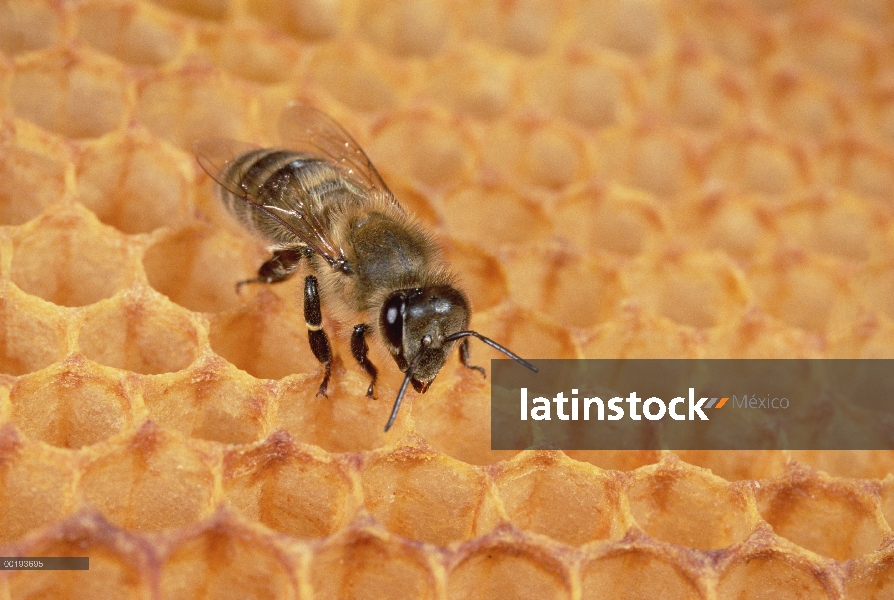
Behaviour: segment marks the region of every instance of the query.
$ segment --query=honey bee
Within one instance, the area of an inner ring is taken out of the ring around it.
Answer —
[[[373,397],[378,371],[368,357],[368,336],[381,341],[405,376],[384,431],[392,427],[409,383],[417,392],[426,393],[457,342],[462,365],[485,374],[484,368],[470,364],[468,337],[475,337],[530,369],[538,369],[494,341],[468,328],[471,307],[465,293],[456,286],[456,277],[441,260],[439,249],[429,235],[400,206],[359,144],[332,117],[299,102],[289,105],[280,116],[279,129],[284,148],[263,148],[232,140],[210,139],[197,141],[194,148],[199,165],[216,181],[219,198],[239,223],[266,241],[273,256],[259,268],[257,277],[237,283],[237,290],[246,283],[281,283],[294,275],[302,261],[310,268],[304,284],[304,313],[311,351],[326,370],[318,392],[325,397],[330,378],[332,353],[328,337],[322,327],[321,294],[331,303],[335,321],[354,324],[350,345],[353,357],[371,378],[366,396]]]

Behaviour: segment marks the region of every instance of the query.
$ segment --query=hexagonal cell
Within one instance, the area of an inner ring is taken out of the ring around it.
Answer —
[[[377,166],[386,172],[392,171],[413,181],[436,188],[453,188],[465,181],[473,168],[476,153],[472,151],[472,143],[459,123],[453,122],[429,112],[419,112],[407,114],[399,114],[382,121],[373,133],[373,138],[367,149]]]
[[[78,12],[78,34],[96,49],[111,55],[122,61],[130,64],[155,66],[169,62],[177,56],[183,43],[184,29],[178,22],[163,11],[151,9],[148,5],[141,4],[100,2],[84,5]]]
[[[198,355],[201,326],[197,322],[195,316],[157,296],[133,292],[99,304],[87,313],[78,338],[78,346],[88,358],[108,366],[144,374],[168,373],[178,371],[190,365]]]
[[[363,24],[359,31],[376,45],[394,54],[401,56],[431,56],[440,50],[448,37],[450,23],[446,5],[421,0],[380,2],[367,0],[359,5],[358,21]]]
[[[0,504],[5,508],[0,515],[0,542],[10,542],[60,519],[73,508],[74,467],[70,458],[36,443],[26,443],[11,423],[0,428]]]
[[[823,572],[819,566],[811,563],[799,556],[794,556],[771,549],[760,549],[755,552],[736,556],[721,574],[717,587],[717,599],[722,600],[756,600],[769,597],[794,597],[800,600],[826,600],[830,597],[828,590],[832,585],[827,574]]]
[[[826,356],[827,347],[819,336],[793,327],[770,316],[758,309],[751,308],[742,317],[720,325],[710,332],[704,351],[704,358],[755,358],[760,359],[783,358],[820,358]]]
[[[853,569],[845,583],[845,598],[884,598],[894,592],[894,559],[889,553],[882,558],[859,564]]]
[[[523,249],[515,248],[503,254],[509,276],[509,290],[515,304],[540,311],[550,316],[562,325],[573,328],[589,328],[613,318],[627,294],[626,283],[614,261],[598,258],[588,258],[568,252],[560,248],[529,245]]]
[[[662,456],[661,451],[653,450],[598,450],[580,451],[568,450],[563,452],[571,459],[592,464],[602,469],[622,471],[631,471],[646,465],[654,464],[660,461]]]
[[[867,42],[863,28],[851,26],[849,22],[825,11],[799,11],[792,14],[797,16],[790,21],[784,32],[788,52],[799,62],[823,75],[834,79],[846,86],[871,77],[878,58],[872,53],[873,45]]]
[[[55,304],[66,306],[84,306],[112,296],[127,286],[133,276],[135,256],[121,235],[102,226],[83,208],[67,207],[57,212],[48,214],[13,232],[13,253],[10,274],[12,282],[27,293],[38,296]]]
[[[52,156],[15,143],[0,143],[0,225],[17,225],[27,222],[41,213],[49,206],[61,199],[65,188],[65,178],[66,162],[58,156]]]
[[[432,60],[426,64],[425,88],[430,95],[451,107],[455,112],[483,119],[495,118],[504,113],[514,99],[517,78],[510,62],[505,60],[501,52],[485,44],[477,43],[473,40],[467,40],[462,46],[449,49],[440,57]]]
[[[262,20],[265,24],[299,37],[315,40],[321,40],[335,35],[342,28],[344,16],[344,2],[340,0],[308,0],[296,3],[289,0],[261,0],[249,3],[246,8],[249,12]]]
[[[686,463],[711,470],[712,473],[729,481],[752,480],[765,479],[779,475],[784,471],[788,458],[784,451],[768,450],[678,450],[673,453]]]
[[[81,156],[77,167],[78,187],[78,199],[102,221],[126,233],[144,233],[169,224],[179,215],[185,212],[191,198],[190,180],[192,173],[182,156],[160,145],[157,140],[148,136],[132,136],[107,138],[95,144],[88,145]]]
[[[687,241],[701,248],[723,252],[732,258],[743,261],[747,260],[773,244],[772,234],[774,223],[759,195],[744,194],[719,191],[684,200],[682,204],[674,208],[674,225],[678,232],[685,232]]]
[[[243,444],[258,441],[265,435],[273,402],[273,386],[269,383],[260,382],[221,359],[209,353],[189,368],[177,373],[148,377],[143,380],[142,395],[150,419],[165,428],[179,431],[189,437],[215,441],[226,444]]]
[[[681,51],[675,58],[675,63],[664,70],[662,74],[652,78],[646,95],[650,100],[651,107],[666,114],[672,121],[685,127],[707,131],[739,123],[744,118],[747,107],[746,80],[736,78],[727,65],[712,55],[696,51]]]
[[[292,39],[266,31],[262,32],[254,29],[234,30],[230,28],[224,30],[215,26],[202,28],[198,32],[199,51],[207,55],[217,64],[235,76],[265,85],[280,83],[294,79],[296,69],[303,63],[301,49]]]
[[[23,60],[17,64],[9,89],[9,98],[16,115],[69,138],[91,138],[98,137],[120,126],[126,114],[127,80],[122,68],[117,61],[88,52],[76,53],[66,50],[48,52]]]
[[[644,128],[612,128],[605,131],[591,146],[596,155],[599,173],[624,185],[641,189],[661,197],[672,196],[695,185],[701,176],[701,169],[696,156],[696,150],[688,140],[670,129]]]
[[[239,368],[258,378],[267,379],[279,379],[295,373],[314,373],[319,371],[322,379],[322,367],[313,355],[309,347],[306,327],[299,312],[300,308],[286,302],[269,290],[261,288],[249,302],[235,311],[213,315],[211,319],[210,344],[215,352]],[[331,333],[332,329],[324,320],[324,327]]]
[[[575,15],[576,36],[582,43],[597,48],[605,46],[636,56],[644,56],[652,53],[668,42],[669,33],[667,29],[668,21],[664,5],[646,0],[611,0],[594,4],[586,3],[580,4]]]
[[[482,170],[493,170],[505,180],[525,188],[530,186],[544,190],[559,191],[573,184],[587,180],[591,174],[587,151],[584,141],[574,129],[563,125],[559,122],[528,118],[513,121],[501,120],[490,125],[481,137],[487,141],[480,144],[483,162]]]
[[[484,311],[501,304],[508,296],[509,292],[507,286],[505,271],[500,261],[470,244],[452,240],[446,240],[441,246],[447,263],[458,273],[459,287],[468,295],[473,311]]]
[[[424,552],[414,544],[403,542],[393,537],[384,538],[364,531],[348,531],[345,535],[336,537],[314,552],[310,568],[310,583],[313,590],[313,597],[323,600],[350,598],[378,598],[385,599],[412,598],[422,600],[433,600],[438,597],[436,578]]]
[[[297,567],[274,542],[271,538],[229,519],[217,518],[200,532],[180,541],[166,558],[161,568],[160,587],[164,598],[183,600],[204,597],[224,599],[251,599],[292,600],[299,597],[299,584],[295,572]]]
[[[632,296],[636,297],[644,306],[680,324],[706,329],[735,319],[743,315],[751,300],[748,287],[742,273],[728,258],[716,254],[692,252],[688,253],[669,253],[655,258],[649,257],[638,264],[628,278]]]
[[[95,513],[82,511],[39,535],[31,538],[20,550],[22,556],[89,557],[89,570],[49,571],[21,571],[9,574],[10,597],[23,598],[52,598],[81,599],[108,597],[125,600],[144,600],[152,595],[156,585],[153,580],[147,548],[145,544],[135,544],[132,537],[116,529]]]
[[[493,540],[486,538],[468,546],[459,562],[449,570],[447,577],[447,599],[452,600],[469,600],[481,598],[499,598],[507,600],[537,599],[550,600],[570,600],[572,596],[570,576],[565,565],[548,551],[539,547],[526,544],[521,540]]]
[[[438,210],[442,215],[447,229],[451,236],[486,250],[496,250],[505,245],[512,244],[519,245],[528,244],[533,239],[545,237],[551,229],[550,219],[539,205],[506,185],[484,191],[476,189],[463,189],[446,197]]]
[[[580,249],[594,254],[605,251],[624,256],[632,256],[656,250],[667,232],[667,218],[652,195],[617,185],[610,185],[606,188],[592,187],[564,198],[557,205],[551,215],[555,225],[556,234],[561,238],[569,241]]]
[[[188,65],[180,71],[160,74],[143,81],[139,87],[135,116],[153,132],[184,150],[191,151],[192,145],[197,139],[216,137],[251,140],[252,136],[248,133],[250,91],[226,74],[203,67]]]
[[[621,502],[622,493],[618,481],[594,468],[565,458],[561,453],[551,452],[526,451],[516,456],[494,477],[497,489],[509,519],[521,530],[542,534],[564,543],[578,546],[596,540],[620,539],[627,527]]]
[[[890,531],[882,516],[876,490],[853,480],[841,479],[831,480],[804,469],[788,472],[772,483],[762,485],[757,494],[761,516],[772,526],[775,533],[813,552],[842,561],[858,558],[879,549],[884,538]]]
[[[489,494],[487,477],[479,470],[442,455],[408,447],[404,447],[370,458],[361,470],[364,500],[367,509],[392,532],[413,539],[443,546],[453,542],[467,540],[487,530],[495,524],[495,507]]]
[[[279,431],[259,445],[247,450],[230,449],[224,456],[223,489],[227,501],[251,521],[258,521],[273,529],[296,537],[313,538],[327,537],[343,527],[353,516],[355,508],[352,493],[352,482],[345,466],[334,461],[324,452],[300,448],[285,431]]]
[[[62,19],[59,7],[55,5],[24,0],[13,0],[0,4],[0,50],[9,54],[14,55],[39,49],[52,45],[61,37]]]
[[[714,550],[728,547],[747,538],[756,527],[759,521],[753,498],[748,488],[729,483],[704,471],[676,461],[668,461],[636,471],[635,481],[628,492],[631,513],[638,524],[651,536],[664,541],[704,550]],[[679,518],[685,513],[686,519]]]
[[[368,47],[348,43],[323,46],[307,64],[307,76],[314,85],[323,89],[344,105],[363,112],[379,111],[393,107],[398,99],[398,90],[409,84],[408,75],[405,67],[387,56],[373,55]]]
[[[790,454],[792,459],[817,470],[825,472],[832,477],[868,479],[876,479],[881,480],[894,473],[894,451],[890,450],[791,450]]]
[[[623,311],[619,317],[596,327],[582,349],[583,357],[592,358],[666,358],[670,356],[678,358],[697,358],[701,356],[701,348],[705,340],[690,328],[636,307],[632,307]]]
[[[848,105],[840,102],[836,96],[836,89],[825,80],[819,77],[813,77],[803,73],[792,72],[791,68],[783,68],[778,73],[773,73],[767,78],[765,94],[766,109],[780,129],[794,136],[807,136],[820,139],[834,137],[849,120]]]
[[[0,286],[0,349],[0,372],[12,375],[20,375],[37,371],[61,359],[67,350],[66,332],[68,323],[64,311],[29,296],[9,285]]]
[[[11,420],[28,438],[37,439],[57,447],[76,449],[103,441],[130,427],[133,421],[134,397],[133,383],[120,377],[118,373],[89,364],[81,357],[75,356],[65,362],[32,374],[21,377],[10,392]]]
[[[219,312],[237,308],[251,292],[251,288],[243,288],[241,298],[236,288],[237,283],[257,276],[257,270],[270,255],[259,251],[258,246],[243,236],[237,236],[225,230],[202,224],[197,224],[182,228],[160,238],[147,249],[143,262],[149,284],[156,290],[187,309],[202,312]]]
[[[582,600],[596,600],[602,598],[659,598],[671,600],[696,600],[704,597],[695,574],[688,572],[674,563],[673,558],[662,556],[659,552],[635,549],[614,551],[585,563],[582,567],[581,574]]]
[[[211,512],[214,505],[214,477],[211,458],[178,438],[163,432],[151,422],[147,422],[127,441],[117,444],[92,460],[85,467],[78,486],[79,495],[116,526],[137,531],[157,531],[184,526],[196,522]]]
[[[188,15],[213,20],[223,20],[227,15],[230,9],[230,0],[153,0],[153,2],[165,8]]]
[[[735,66],[746,68],[760,68],[766,58],[778,49],[778,36],[766,27],[766,15],[761,13],[757,7],[751,4],[720,5],[714,4],[703,4],[675,16],[684,18],[681,34],[698,47],[704,47]]]
[[[727,185],[738,191],[751,192],[763,194],[780,194],[794,191],[814,179],[808,158],[804,150],[796,146],[787,144],[780,139],[769,134],[765,135],[751,132],[737,136],[733,135],[727,139],[719,142],[709,158],[707,177]]]
[[[470,29],[486,40],[524,54],[534,54],[546,50],[551,44],[557,28],[563,5],[556,0],[527,0],[507,4],[494,0],[486,0],[482,2],[469,2],[465,8],[465,19]]]

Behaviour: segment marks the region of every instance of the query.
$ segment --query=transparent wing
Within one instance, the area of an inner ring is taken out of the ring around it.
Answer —
[[[251,153],[263,151],[260,146],[223,138],[209,138],[196,141],[193,147],[196,158],[203,170],[220,186],[242,200],[248,205],[266,215],[281,227],[287,230],[332,265],[344,261],[343,253],[331,239],[319,218],[308,206],[306,191],[294,186],[281,186],[275,190],[278,198],[265,204],[252,197],[243,176],[255,161],[247,160],[241,166],[242,158]],[[273,173],[253,173],[252,178],[257,181],[266,181]]]
[[[348,132],[330,116],[308,105],[300,103],[292,103],[283,110],[279,124],[279,133],[284,144],[290,148],[326,159],[338,168],[343,177],[362,191],[384,194],[394,202],[393,196],[380,175],[366,154]]]

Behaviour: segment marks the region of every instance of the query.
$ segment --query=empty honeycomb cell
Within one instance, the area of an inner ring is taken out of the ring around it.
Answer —
[[[215,441],[227,444],[251,443],[259,440],[264,436],[271,408],[273,392],[271,384],[258,381],[212,354],[208,353],[188,369],[172,375],[163,375],[145,378],[143,382],[142,394],[149,418],[162,427],[178,431],[190,437]]]
[[[525,451],[507,463],[495,477],[498,494],[512,523],[521,530],[542,534],[560,542],[577,546],[596,540],[620,539],[627,527],[623,517],[622,491],[618,481],[590,466],[564,458],[558,453]]]
[[[86,600],[105,597],[126,600],[147,600],[153,596],[153,584],[149,572],[150,566],[145,547],[95,514],[86,510],[29,539],[29,543],[21,547],[21,557],[89,557],[89,570],[58,570],[36,571],[25,570],[9,573],[9,597],[33,600],[48,598],[71,600]]]
[[[133,384],[116,373],[104,372],[90,365],[81,357],[75,356],[64,362],[20,378],[10,392],[11,420],[29,438],[43,441],[53,446],[65,448],[78,448],[99,442],[127,429],[132,423],[134,395]]]
[[[269,255],[260,253],[255,246],[243,236],[236,236],[228,231],[203,224],[198,224],[173,231],[159,239],[147,249],[143,261],[149,285],[179,305],[194,311],[205,312],[218,312],[235,309],[250,296],[250,288],[243,288],[240,295],[236,288],[236,283],[255,277],[260,266]]]
[[[85,466],[78,485],[78,491],[83,500],[98,511],[115,526],[136,531],[158,531],[192,524],[210,513],[213,508],[214,465],[212,456],[195,449],[187,442],[174,435],[163,432],[152,421],[148,421],[128,439],[120,441],[97,456]]]
[[[211,320],[210,345],[215,352],[239,368],[258,378],[269,379],[279,379],[294,373],[313,373],[320,369],[320,364],[313,356],[308,345],[307,329],[295,297],[295,302],[286,302],[267,289],[261,287],[252,299],[235,311],[213,315]],[[325,297],[321,306],[326,310]]]
[[[467,546],[465,556],[448,572],[447,595],[448,600],[483,600],[487,598],[499,598],[507,600],[568,600],[572,597],[570,577],[565,566],[556,558],[542,548],[525,544],[521,539],[490,539],[485,537],[480,542]]]
[[[684,140],[670,132],[611,128],[601,135],[595,150],[600,173],[622,184],[641,189],[659,196],[671,196],[692,185],[697,174],[696,158],[693,150]]]
[[[819,567],[798,556],[794,556],[770,549],[764,549],[740,556],[736,556],[720,576],[717,586],[717,600],[756,600],[769,597],[786,597],[801,600],[826,600],[833,596],[832,585],[827,574],[821,571]]]
[[[892,198],[892,189],[894,189],[894,153],[889,145],[875,146],[851,139],[830,144],[818,159],[819,176],[828,184],[847,188],[858,195],[888,201]]]
[[[475,153],[471,149],[471,143],[458,123],[438,118],[432,113],[421,113],[401,114],[383,121],[373,134],[373,139],[367,149],[378,166],[386,172],[393,171],[412,180],[428,186],[451,189],[457,187],[465,181],[474,164]]]
[[[842,479],[834,481],[814,475],[805,470],[762,486],[758,492],[758,505],[762,517],[772,526],[775,533],[813,552],[842,561],[858,558],[879,549],[885,536],[890,534],[890,528],[885,522],[880,510],[876,488],[857,481]]]
[[[643,305],[680,324],[696,327],[707,328],[731,321],[744,313],[751,301],[749,289],[741,271],[736,268],[727,257],[717,254],[691,252],[678,254],[670,251],[667,255],[660,257],[654,262],[643,264],[632,273],[628,279],[631,292]]]
[[[31,222],[14,234],[10,275],[12,282],[25,292],[62,306],[84,306],[112,296],[128,285],[134,260],[123,236],[102,227],[88,211],[76,206],[67,206]]]
[[[302,63],[302,54],[298,45],[291,39],[284,36],[276,36],[267,32],[261,33],[253,29],[247,29],[234,32],[221,30],[217,27],[211,27],[199,31],[199,43],[202,50],[208,54],[214,62],[236,76],[251,81],[266,85],[284,82],[293,78],[295,68]]]
[[[430,56],[436,53],[442,48],[449,33],[450,21],[448,17],[446,5],[419,0],[404,2],[393,0],[366,0],[359,5],[358,20],[362,25],[361,31],[370,41],[388,51],[400,56]]]
[[[675,211],[675,224],[680,230],[690,232],[686,236],[692,245],[706,249],[721,251],[738,260],[746,260],[765,249],[771,239],[773,222],[764,210],[759,196],[729,192],[712,192],[693,198],[686,198]]]
[[[296,537],[319,538],[329,536],[343,527],[353,517],[352,481],[344,465],[335,461],[324,452],[300,447],[285,431],[279,431],[259,445],[247,450],[233,449],[224,455],[223,487],[227,501],[249,519],[262,523],[270,528]]]
[[[96,138],[120,126],[127,112],[127,81],[121,65],[115,61],[90,52],[58,50],[18,59],[8,92],[9,100],[15,115],[61,135],[73,138]]]
[[[770,258],[755,265],[746,275],[758,305],[766,312],[790,325],[814,332],[823,332],[832,325],[835,314],[835,302],[848,306],[844,301],[849,291],[847,276],[842,268],[814,256],[794,251],[780,251]]]
[[[66,164],[62,157],[37,152],[25,146],[14,143],[0,145],[0,225],[19,225],[37,216],[51,205],[61,199],[65,188],[65,176]]]
[[[858,564],[851,572],[845,583],[844,593],[847,598],[865,598],[869,599],[882,598],[894,592],[894,567],[892,557],[888,554],[880,560]]]
[[[59,360],[67,351],[66,334],[67,329],[64,312],[48,303],[34,303],[22,292],[11,286],[0,286],[0,358],[0,373],[11,375],[20,375],[37,371]]]
[[[230,9],[230,0],[151,0],[155,3],[165,8],[188,15],[211,20],[222,20],[226,18]]]
[[[150,10],[148,5],[125,3],[110,3],[102,2],[85,5],[78,14],[78,35],[95,48],[128,64],[154,66],[169,62],[177,56],[183,43],[183,27],[159,10]]]
[[[492,169],[501,174],[505,181],[524,183],[550,190],[559,190],[573,183],[587,179],[589,167],[586,149],[583,141],[575,134],[573,129],[533,120],[523,120],[518,122],[494,127],[485,135],[487,142],[482,145],[485,169]]]
[[[741,81],[721,62],[692,48],[683,48],[663,75],[655,78],[654,88],[647,92],[657,110],[665,112],[670,120],[683,126],[706,131],[740,121],[744,112],[742,104],[746,95]]]
[[[505,263],[509,274],[509,290],[514,302],[522,306],[541,311],[565,326],[575,328],[588,328],[611,319],[627,294],[626,284],[614,261],[597,258],[590,259],[555,248],[531,246],[523,250],[515,248],[505,253]]]
[[[673,559],[668,559],[653,551],[637,549],[612,551],[583,564],[581,568],[581,600],[596,600],[602,598],[612,598],[620,600],[659,598],[670,600],[696,600],[705,597],[703,587],[698,584],[696,574],[688,572],[675,564]]]
[[[468,243],[449,240],[445,243],[441,244],[446,262],[451,265],[455,265],[462,270],[458,274],[459,286],[468,296],[474,312],[487,310],[502,303],[509,294],[505,269],[499,260]]]
[[[144,374],[153,374],[174,372],[185,368],[193,362],[198,353],[200,331],[193,315],[155,295],[145,292],[130,292],[97,305],[87,313],[78,338],[79,349],[90,359],[108,366]]]
[[[145,233],[169,224],[179,215],[184,213],[191,196],[188,167],[182,156],[159,146],[156,139],[136,135],[122,138],[108,137],[97,143],[87,146],[80,158],[76,172],[78,180],[78,199],[102,221],[127,234]]]
[[[814,334],[797,329],[766,314],[758,309],[750,309],[738,320],[721,325],[711,331],[704,349],[704,356],[710,358],[818,358],[824,355],[825,343]]]
[[[689,464],[708,469],[714,474],[728,481],[753,480],[765,479],[779,475],[784,471],[788,458],[785,452],[774,450],[729,450],[722,452],[710,450],[679,450],[674,452],[680,459]]]
[[[311,59],[307,67],[307,76],[315,86],[319,86],[340,102],[353,109],[366,112],[392,108],[397,102],[397,89],[407,84],[405,70],[396,62],[388,68],[372,56],[371,50],[363,46],[346,44],[334,47],[324,47],[318,50]]]
[[[251,141],[247,131],[251,91],[222,73],[197,66],[185,66],[183,70],[155,75],[144,80],[139,86],[135,110],[137,119],[154,133],[184,150],[190,151],[194,142],[199,139],[217,137]]]
[[[497,0],[485,0],[481,2],[468,2],[464,8],[468,25],[476,34],[488,41],[521,53],[530,55],[542,52],[549,47],[556,32],[559,17],[562,11],[562,3],[555,0],[525,0],[509,3],[504,3]]]
[[[635,74],[621,61],[614,61],[598,53],[569,52],[567,56],[563,56],[542,66],[525,83],[529,86],[533,101],[539,106],[548,107],[556,113],[583,126],[597,128],[621,124],[630,120],[638,86]]]
[[[678,358],[698,358],[701,353],[702,337],[687,327],[639,308],[632,307],[622,313],[618,319],[614,319],[596,327],[584,342],[582,350],[583,356],[589,358],[666,358],[670,356]]]
[[[855,86],[872,77],[876,63],[873,45],[861,39],[865,34],[861,29],[842,19],[834,19],[830,13],[820,10],[814,11],[800,11],[795,13],[796,18],[791,21],[790,29],[784,33],[788,39],[788,50],[796,61],[846,86]]]
[[[14,55],[44,48],[54,44],[62,35],[63,16],[61,7],[27,0],[11,0],[0,5],[0,50],[9,54]]]
[[[564,452],[568,457],[581,462],[586,462],[607,470],[631,471],[643,466],[656,463],[661,460],[661,451],[655,450],[623,450],[619,451],[603,450],[568,450]]]
[[[637,190],[612,185],[607,187],[593,186],[562,199],[554,209],[551,216],[555,224],[556,234],[574,244],[577,248],[592,253],[605,251],[624,256],[633,256],[649,251],[661,241],[667,229],[667,216],[652,196]],[[581,214],[587,214],[587,219],[581,219]]]
[[[595,3],[582,2],[578,5],[576,18],[572,21],[576,27],[576,35],[583,42],[598,48],[603,46],[636,56],[645,56],[657,51],[666,40],[666,20],[663,3],[655,0],[611,0],[607,2]]]
[[[361,474],[365,508],[392,532],[409,538],[442,546],[459,541],[464,541],[486,532],[495,525],[496,511],[494,499],[489,493],[488,478],[480,470],[443,455],[411,447],[404,447],[370,457],[363,466]]]
[[[315,41],[324,41],[341,31],[345,25],[344,21],[346,17],[343,0],[307,0],[300,2],[289,0],[258,0],[248,4],[246,8],[251,14],[257,17],[265,24],[298,37]]]
[[[74,467],[70,460],[61,456],[57,452],[39,444],[26,442],[10,423],[0,428],[0,505],[4,507],[0,515],[0,541],[9,542],[61,519],[74,507]]]
[[[808,450],[791,450],[790,454],[792,459],[835,477],[869,479],[884,479],[890,474],[894,474],[894,452],[887,450],[852,450],[830,451]]]
[[[809,172],[810,163],[804,153],[799,148],[784,145],[780,140],[753,134],[720,142],[710,157],[707,175],[710,179],[727,185],[738,191],[751,192],[762,194],[781,194],[794,191],[812,176]]]
[[[794,135],[804,135],[819,139],[828,138],[839,131],[843,121],[847,118],[846,105],[838,100],[823,80],[783,70],[774,74],[768,83],[766,92],[768,96],[767,107],[775,122],[781,129]]]
[[[185,599],[294,600],[299,599],[299,588],[294,561],[268,537],[222,514],[207,524],[202,531],[180,540],[165,560],[160,572],[160,585],[162,597],[173,600]]]
[[[322,600],[336,599],[353,600],[397,600],[408,598],[423,600],[433,600],[438,597],[438,583],[426,556],[417,545],[365,531],[349,531],[334,537],[315,553],[310,569],[310,580],[314,598]]]
[[[631,513],[638,524],[652,537],[675,544],[706,550],[715,550],[728,547],[747,538],[759,522],[753,497],[749,488],[729,483],[700,469],[672,460],[637,470],[636,479],[628,492]],[[687,518],[681,519],[683,513]]]
[[[763,14],[747,3],[723,3],[707,2],[692,6],[690,10],[682,11],[676,16],[684,18],[683,34],[697,44],[708,49],[734,65],[745,67],[755,67],[775,51],[778,45],[777,34]]]
[[[517,76],[511,61],[502,56],[497,50],[470,40],[468,44],[442,55],[430,62],[425,79],[425,89],[436,99],[450,106],[459,113],[483,119],[492,119],[502,114],[511,103],[517,86]]]
[[[552,228],[549,219],[539,204],[507,186],[482,190],[464,189],[446,197],[440,209],[443,215],[445,225],[452,237],[488,250],[495,250],[506,244],[527,244],[532,239],[544,236]]]
[[[888,343],[894,333],[894,324],[891,320],[878,318],[873,315],[858,320],[840,336],[834,338],[829,348],[828,356],[835,358],[894,358],[894,352]]]

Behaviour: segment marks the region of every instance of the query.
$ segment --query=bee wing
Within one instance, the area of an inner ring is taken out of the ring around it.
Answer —
[[[363,191],[381,193],[396,202],[387,186],[367,155],[353,138],[341,125],[328,115],[308,105],[300,103],[292,103],[286,107],[280,117],[279,130],[282,141],[291,148],[324,158],[333,163],[339,170],[344,178]]]
[[[283,187],[278,190],[280,198],[279,203],[263,204],[252,198],[243,181],[244,170],[231,168],[232,164],[248,153],[263,149],[259,146],[223,138],[208,138],[196,141],[193,146],[195,155],[201,167],[216,183],[288,230],[331,265],[344,258],[343,253],[327,234],[326,229],[314,212],[308,209],[305,198],[299,189],[292,187]],[[258,180],[265,181],[272,173],[266,175],[258,175]]]

